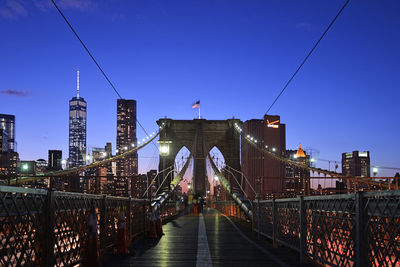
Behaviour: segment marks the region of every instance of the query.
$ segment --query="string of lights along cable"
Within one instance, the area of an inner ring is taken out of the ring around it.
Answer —
[[[69,27],[81,44],[85,50],[91,58],[97,67],[110,85],[114,91],[117,95],[119,99],[123,99],[121,95],[116,88],[109,78],[98,63],[88,48],[79,36],[69,21],[58,6],[57,5],[54,0],[51,0],[51,1],[57,10]],[[147,136],[149,136],[149,134],[138,120],[136,117],[136,121]],[[152,140],[153,145],[158,149],[158,147]]]
[[[276,151],[275,147],[270,150],[267,144],[265,147],[260,144],[259,140],[249,134],[243,137],[243,130],[240,124],[235,123],[234,128],[238,133],[238,134],[242,136],[244,140],[261,152],[275,159],[293,166],[299,167],[299,168],[318,173],[318,174],[322,174],[326,176],[334,177],[342,179],[352,179],[345,176],[340,173],[333,171],[323,169],[310,166],[309,165],[293,161],[287,158],[279,156],[275,153]],[[376,182],[368,181],[363,181],[375,185],[382,187],[386,187],[387,185]]]
[[[283,88],[278,95],[274,100],[270,106],[265,114],[269,114],[268,113],[283,93],[297,74],[308,59],[321,41],[327,33],[337,19],[348,4],[350,0],[347,0],[334,18],[330,23],[321,36],[318,40],[314,45],[307,55],[303,60],[299,66],[290,78],[286,83]]]

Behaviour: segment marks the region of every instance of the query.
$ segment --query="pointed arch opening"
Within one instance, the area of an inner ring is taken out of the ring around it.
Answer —
[[[193,170],[193,159],[190,159],[190,164],[182,180],[179,184],[179,185],[181,189],[177,188],[178,192],[180,189],[183,193],[187,193],[193,190],[193,180],[192,176]],[[179,173],[188,159],[190,155],[190,151],[189,150],[186,146],[182,146],[175,156],[174,163],[174,168],[176,172],[174,173]]]
[[[212,158],[207,159],[207,178],[208,178],[206,182],[206,191],[211,198],[215,200],[224,200],[224,197],[225,198],[223,193],[224,191],[220,182],[216,176],[210,164],[211,159],[212,160],[220,171],[222,172],[226,165],[225,158],[223,154],[217,146],[214,146],[210,149],[209,154]]]

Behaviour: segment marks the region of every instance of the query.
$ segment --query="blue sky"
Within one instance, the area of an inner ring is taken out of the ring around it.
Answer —
[[[244,120],[262,117],[273,100],[344,2],[339,0],[243,1],[94,1],[62,0],[56,1],[124,98],[138,100],[138,119],[150,133],[157,128],[155,121],[165,116],[175,119],[193,119],[197,113],[190,105],[200,98],[202,116],[207,119],[225,119],[235,117]],[[295,148],[299,144],[319,150],[320,158],[340,161],[342,152],[357,150],[370,150],[372,165],[400,167],[399,151],[400,147],[399,99],[400,69],[399,0],[376,1],[352,0],[315,52],[270,112],[281,116],[281,121],[287,125],[287,148]],[[68,101],[76,93],[76,69],[80,70],[81,94],[88,103],[88,147],[104,146],[105,142],[112,141],[115,149],[117,97],[49,1],[0,0],[0,113],[16,114],[16,135],[20,157],[25,160],[47,158],[47,149],[62,149],[65,158],[68,154]],[[139,170],[157,167],[155,147],[151,146],[140,153]],[[379,175],[395,175],[393,170],[381,170]],[[138,127],[138,139],[144,135]]]

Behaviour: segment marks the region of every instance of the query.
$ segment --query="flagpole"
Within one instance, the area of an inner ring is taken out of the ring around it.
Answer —
[[[200,115],[200,105],[198,111],[199,109],[199,120],[201,118]]]

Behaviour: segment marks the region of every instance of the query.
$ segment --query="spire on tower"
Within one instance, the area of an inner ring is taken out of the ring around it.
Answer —
[[[77,70],[77,98],[79,98],[79,70]]]

